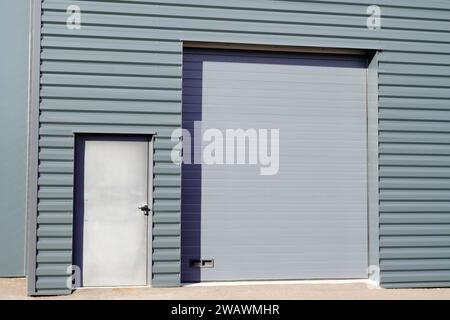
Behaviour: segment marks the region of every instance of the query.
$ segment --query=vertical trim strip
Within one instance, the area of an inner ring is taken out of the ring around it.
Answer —
[[[369,223],[369,265],[372,266],[379,267],[379,142],[378,109],[378,66],[379,52],[375,54],[375,55],[369,65],[368,70],[368,79],[367,83],[368,87],[368,92],[367,96],[368,100],[368,179]]]
[[[39,120],[40,84],[40,51],[41,29],[41,0],[30,0],[30,27],[31,47],[30,51],[29,102],[28,127],[28,163],[27,186],[27,218],[28,222],[27,229],[27,289],[29,295],[36,295],[36,258],[37,250],[36,245],[37,225],[38,161]]]
[[[147,286],[152,286],[153,272],[153,217],[154,213],[153,198],[153,190],[154,168],[154,143],[155,135],[149,136],[148,149],[148,168],[147,191],[147,197],[148,205],[151,210],[147,221],[148,225],[147,238],[147,251],[148,255],[147,260]]]

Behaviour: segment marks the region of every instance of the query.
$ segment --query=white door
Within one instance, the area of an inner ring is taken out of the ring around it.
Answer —
[[[84,139],[80,152],[84,153],[84,161],[80,161],[83,168],[78,172],[83,172],[82,184],[77,184],[78,189],[82,188],[83,199],[79,205],[81,210],[77,210],[77,214],[83,214],[82,241],[82,281],[84,287],[147,286],[148,272],[149,212],[141,207],[149,204],[149,180],[150,172],[149,159],[150,143],[146,138],[100,139]]]

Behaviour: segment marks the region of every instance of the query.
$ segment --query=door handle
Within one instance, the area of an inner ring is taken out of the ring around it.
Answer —
[[[148,216],[151,211],[151,210],[147,204],[145,205],[144,205],[138,208],[144,213],[144,215]]]

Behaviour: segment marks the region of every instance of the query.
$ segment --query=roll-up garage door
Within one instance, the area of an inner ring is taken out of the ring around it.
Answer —
[[[190,132],[191,137],[184,136],[184,160],[188,157],[191,164],[184,163],[182,173],[182,282],[234,280],[317,279],[366,278],[368,262],[367,199],[367,164],[366,57],[346,55],[271,53],[243,51],[186,49],[184,54],[183,105],[183,127]],[[245,145],[229,138],[240,129],[244,136]],[[278,161],[276,155],[276,131],[279,137]],[[212,163],[204,158],[208,153],[216,160]],[[236,160],[239,152],[246,152],[240,162]],[[256,159],[249,154],[256,151]],[[235,154],[230,156],[231,148]]]

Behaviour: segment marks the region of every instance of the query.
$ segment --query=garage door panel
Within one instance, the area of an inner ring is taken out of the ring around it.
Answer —
[[[286,81],[279,81],[279,86],[275,87],[272,81],[266,81],[261,82],[255,81],[227,81],[215,82],[215,84],[205,85],[199,88],[192,83],[192,88],[187,82],[185,88],[190,88],[189,95],[200,94],[206,90],[209,93],[203,97],[212,97],[225,94],[232,92],[234,96],[240,97],[241,96],[246,97],[248,90],[252,90],[261,97],[267,97],[271,98],[278,97],[282,98],[291,95],[292,91],[295,91],[296,95],[312,99],[319,93],[326,95],[334,95],[338,93],[340,98],[351,100],[361,97],[361,94],[354,90],[365,89],[361,86],[339,83],[340,79],[331,80],[327,83],[323,82],[312,83],[306,79],[304,82],[299,82],[290,83]],[[203,79],[208,83],[210,83],[210,79]]]
[[[356,84],[346,75],[339,74],[341,75],[324,79],[323,74],[324,73],[329,71],[317,68],[310,71],[302,71],[303,76],[308,77],[308,81],[299,78],[297,72],[287,73],[277,72],[277,78],[279,82],[286,86],[294,87],[294,89],[298,89],[298,84],[311,86],[319,84],[325,85],[330,84],[346,87],[356,87],[361,88],[362,84]],[[264,87],[269,89],[273,89],[270,79],[264,80],[261,76],[262,73],[239,72],[239,78],[236,77],[236,73],[227,70],[224,72],[219,72],[208,75],[208,82],[202,87],[209,88],[221,88],[225,85],[229,85],[233,88],[250,88],[260,84],[260,88]],[[188,71],[184,75],[183,84],[185,88],[197,88],[199,84],[199,80],[202,80],[202,72]],[[229,80],[233,80],[233,83],[229,84]]]
[[[298,103],[287,98],[272,98],[268,97],[262,98],[256,96],[248,98],[244,97],[225,96],[221,96],[220,100],[208,102],[212,108],[214,105],[224,105],[226,109],[230,108],[230,103],[237,107],[240,106],[244,106],[256,108],[269,107],[277,106],[277,108],[290,107],[298,108]],[[321,96],[316,100],[312,98],[303,100],[305,108],[321,105],[328,103],[326,108],[339,108],[350,107],[360,102],[356,99],[354,100],[348,99],[336,101],[333,96]],[[185,91],[183,95],[183,104],[190,107],[187,112],[194,110],[192,104],[197,104],[196,107],[201,109],[203,100],[201,95],[192,95]]]
[[[202,121],[203,132],[211,128],[223,131],[227,129],[278,129],[280,137],[278,172],[272,176],[262,176],[258,165],[183,165],[182,218],[182,282],[225,280],[358,278],[367,277],[367,167],[366,60],[361,58],[345,56],[264,53],[188,49],[184,61],[183,102],[183,128],[193,130],[195,121]],[[202,260],[214,260],[214,268],[192,268],[191,261]],[[206,143],[193,149],[199,155]]]

